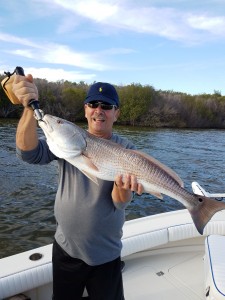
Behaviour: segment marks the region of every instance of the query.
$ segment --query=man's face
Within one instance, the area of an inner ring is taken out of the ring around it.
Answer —
[[[85,110],[85,117],[87,118],[88,124],[88,130],[90,133],[100,137],[106,138],[110,138],[112,134],[112,131],[113,123],[118,119],[119,115],[119,110],[114,107],[113,108],[108,110],[104,109],[104,106],[99,105],[95,108],[89,106],[89,104],[85,104],[84,108]]]

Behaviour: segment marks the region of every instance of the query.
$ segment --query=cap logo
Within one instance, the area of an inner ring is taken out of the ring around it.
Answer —
[[[99,90],[99,92],[102,92],[102,87],[100,87]]]

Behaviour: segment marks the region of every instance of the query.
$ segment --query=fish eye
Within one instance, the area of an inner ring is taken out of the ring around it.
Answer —
[[[57,122],[59,124],[63,124],[63,121],[58,119]]]

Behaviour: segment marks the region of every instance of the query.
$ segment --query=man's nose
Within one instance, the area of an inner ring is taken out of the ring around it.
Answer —
[[[100,102],[95,110],[100,111],[102,111],[102,108]]]

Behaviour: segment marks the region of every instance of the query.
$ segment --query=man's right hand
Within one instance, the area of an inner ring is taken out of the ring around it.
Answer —
[[[13,92],[19,100],[23,105],[24,107],[28,107],[29,105],[30,100],[33,99],[38,100],[38,90],[36,86],[33,81],[33,78],[31,74],[26,75],[28,76],[15,75],[15,76],[12,87]]]

